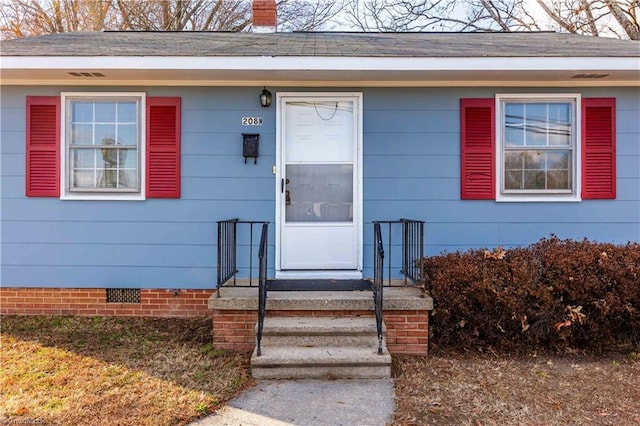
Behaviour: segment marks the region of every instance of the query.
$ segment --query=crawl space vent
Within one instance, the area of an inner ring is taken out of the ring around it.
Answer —
[[[605,78],[610,75],[609,74],[589,73],[583,73],[579,74],[576,74],[571,77],[573,79],[598,79]]]
[[[98,72],[68,72],[68,74],[73,76],[76,77],[87,77],[91,78],[96,77],[105,77],[104,73]]]
[[[106,289],[107,295],[107,303],[140,303],[141,295],[140,289]]]

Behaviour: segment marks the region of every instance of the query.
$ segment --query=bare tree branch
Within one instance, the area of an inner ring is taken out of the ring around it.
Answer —
[[[639,0],[537,0],[533,2],[522,0],[459,0],[447,2],[440,0],[350,0],[345,8],[347,20],[355,27],[364,31],[432,31],[436,30],[459,31],[504,31],[540,30],[547,28],[555,29],[572,33],[596,36],[613,36],[623,38],[640,39],[640,26],[637,19],[640,14]],[[540,8],[541,15],[535,9]]]
[[[607,5],[608,9],[619,25],[623,28],[630,39],[640,40],[640,24],[637,19],[637,12],[639,8],[637,0],[630,1],[627,5],[629,12],[625,14],[621,4],[622,2],[611,0],[605,0],[605,4]]]
[[[279,0],[277,3],[278,27],[278,31],[313,31],[321,29],[327,26],[341,11],[343,7],[343,0],[319,0],[315,1],[293,0]]]
[[[240,31],[247,30],[251,25],[251,0],[0,0],[0,31],[2,38],[10,38],[70,31],[131,30],[154,31]],[[342,10],[344,0],[278,0],[277,5],[280,31],[311,31],[329,28],[333,25],[336,17]]]

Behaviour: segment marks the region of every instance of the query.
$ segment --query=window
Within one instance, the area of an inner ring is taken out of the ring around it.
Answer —
[[[576,107],[579,101],[579,96],[570,96],[535,98],[526,98],[506,96],[498,96],[498,138],[499,142],[497,167],[499,182],[498,199],[521,198],[535,199],[545,197],[556,199],[572,200],[576,199],[576,171],[578,151],[576,142],[577,138]]]
[[[508,201],[580,201],[586,199],[616,199],[616,98],[583,98],[579,94],[537,95],[517,95],[507,94],[489,98],[461,98],[460,120],[461,150],[461,199]]]
[[[63,197],[76,198],[113,197],[113,194],[122,198],[141,198],[143,181],[142,162],[144,155],[143,133],[144,125],[141,112],[144,108],[144,94],[63,94],[64,120]]]
[[[146,198],[180,198],[181,122],[181,99],[177,97],[149,97],[142,93],[63,93],[62,96],[26,96],[26,196],[31,197],[59,197],[63,199],[128,200],[142,200]]]

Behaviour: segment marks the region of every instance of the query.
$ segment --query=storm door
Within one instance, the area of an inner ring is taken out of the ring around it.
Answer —
[[[361,96],[352,94],[340,95],[314,94],[284,94],[279,96],[279,161],[277,167],[277,196],[279,224],[278,252],[279,270],[319,271],[334,270],[361,270],[361,209],[360,182]]]

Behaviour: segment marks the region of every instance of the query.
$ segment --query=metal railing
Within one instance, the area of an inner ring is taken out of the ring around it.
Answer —
[[[383,319],[383,300],[384,250],[380,223],[374,222],[374,269],[373,290],[374,306],[379,346],[378,347],[378,354],[383,354],[383,329],[382,325]]]
[[[268,238],[268,223],[263,223],[258,253],[259,265],[259,287],[258,310],[257,344],[257,356],[261,356],[261,341],[263,332],[265,313],[266,315],[267,285],[267,260]]]
[[[235,282],[235,276],[237,272],[237,225],[240,220],[236,218],[217,222],[218,229],[217,252],[217,287],[219,290],[221,286],[233,277]]]
[[[254,287],[253,279],[255,270],[254,261],[254,225],[265,225],[269,222],[261,221],[242,221],[237,218],[217,221],[218,233],[217,260],[217,293],[220,298],[220,288],[233,278],[232,286],[243,287]],[[249,242],[247,250],[248,252],[248,284],[245,283],[239,284],[236,279],[238,272],[238,238],[239,226],[247,226],[249,234],[248,237]]]
[[[386,244],[388,249],[387,254],[386,266],[387,270],[387,279],[386,286],[392,287],[392,253],[393,233],[394,227],[400,226],[401,236],[401,247],[402,255],[400,272],[404,277],[404,283],[401,285],[407,285],[409,280],[416,284],[421,282],[421,269],[419,261],[424,255],[424,221],[409,219],[401,219],[393,221],[374,221],[374,230],[376,225],[387,225],[387,239]],[[377,250],[374,241],[374,250]],[[382,231],[380,239],[382,240]]]

